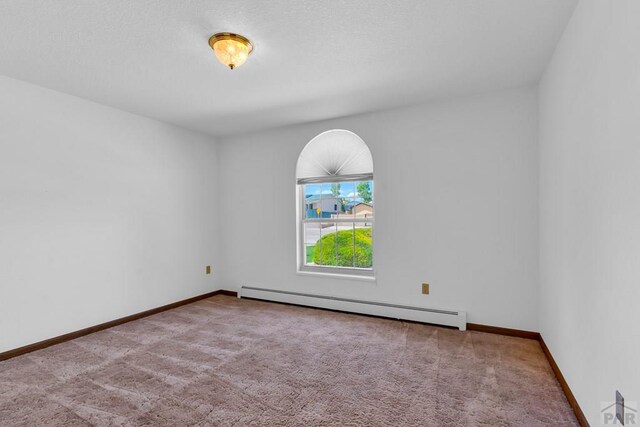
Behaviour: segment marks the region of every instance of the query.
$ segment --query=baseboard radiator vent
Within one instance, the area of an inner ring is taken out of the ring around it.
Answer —
[[[363,314],[441,325],[456,327],[462,331],[466,330],[466,311],[453,311],[401,305],[328,296],[301,293],[253,287],[242,286],[238,293],[238,298],[246,298],[287,303],[305,306]]]

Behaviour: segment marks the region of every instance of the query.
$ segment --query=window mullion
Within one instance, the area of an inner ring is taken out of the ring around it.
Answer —
[[[318,222],[325,223],[329,222],[342,223],[374,223],[375,221],[373,217],[368,217],[366,218],[305,218],[301,220],[304,222],[309,222],[307,223]]]
[[[335,264],[338,265],[338,224],[336,221],[335,226],[335,242],[334,246],[335,256]]]
[[[352,225],[353,236],[352,241],[353,248],[352,253],[352,267],[354,267],[356,266],[355,261],[356,251],[355,253],[356,248],[355,241],[355,223],[356,225],[355,221]]]
[[[319,237],[316,243],[316,246],[314,251],[318,251],[318,257],[321,263],[323,258],[322,246],[322,242],[321,244],[322,238],[322,225],[320,222],[318,233],[319,233]],[[315,252],[314,253],[314,263],[316,258],[315,256]]]

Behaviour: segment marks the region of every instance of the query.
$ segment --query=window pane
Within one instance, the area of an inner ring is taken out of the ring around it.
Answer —
[[[358,182],[356,186],[356,196],[359,201],[366,203],[371,203],[373,199],[372,197],[373,191],[372,185],[372,181],[366,181],[362,182]]]
[[[373,217],[374,213],[373,202],[373,181],[366,181],[356,183],[356,197],[354,201],[354,206],[352,210],[355,217],[360,218],[364,218]]]
[[[350,200],[346,198],[340,198],[337,203],[338,211],[335,215],[331,216],[334,218],[341,218],[352,219],[353,215],[349,205]]]
[[[353,200],[355,196],[355,184],[352,182],[344,182],[335,184],[338,187],[332,187],[335,194],[337,191],[337,198],[336,202],[338,209],[338,211],[334,218],[345,218],[349,219],[353,217],[352,211],[351,209],[353,205]]]
[[[343,190],[342,189],[343,183],[329,183],[329,192],[323,196],[330,201],[327,205],[328,207],[334,215],[338,215],[343,212],[342,194]]]
[[[305,198],[304,203],[304,212],[305,218],[319,218],[320,212],[319,208],[321,203],[321,198],[322,184],[310,184],[303,186],[303,193]]]
[[[331,245],[335,246],[336,242],[336,234],[337,229],[336,228],[337,224],[332,222],[333,223],[321,223],[321,245]]]
[[[314,257],[315,252],[317,243],[321,236],[321,232],[320,223],[305,223],[304,226],[304,237],[303,235],[304,249],[305,263],[311,265],[315,264]]]
[[[340,183],[340,196],[344,198],[353,198],[356,196],[355,189],[355,183],[353,182],[342,182],[344,183]]]
[[[340,184],[336,183],[327,183],[322,185],[322,201],[321,206],[322,214],[321,218],[335,218],[340,211],[341,213],[341,205],[339,197]]]
[[[315,264],[318,265],[335,266],[336,236],[336,223],[320,223],[320,237],[316,244],[314,251],[314,255],[313,259]]]
[[[310,196],[315,195],[319,196],[321,192],[321,184],[308,184],[303,186],[304,188],[304,193],[306,197]]]
[[[333,184],[328,183],[319,184],[321,185],[321,194],[323,199],[327,199],[326,198],[331,196],[331,185]]]
[[[336,264],[341,267],[354,267],[354,246],[355,242],[354,237],[354,223],[346,224],[341,223],[338,227],[337,240],[337,245]]]
[[[360,268],[372,268],[372,228],[371,224],[367,225],[364,225],[360,223],[355,223],[355,238],[354,261],[354,266]]]

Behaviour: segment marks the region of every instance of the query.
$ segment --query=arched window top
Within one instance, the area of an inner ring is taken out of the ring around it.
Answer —
[[[334,129],[322,133],[313,138],[303,149],[298,159],[296,175],[298,184],[304,184],[318,182],[364,181],[373,179],[373,161],[371,153],[365,142],[356,134],[348,130]]]

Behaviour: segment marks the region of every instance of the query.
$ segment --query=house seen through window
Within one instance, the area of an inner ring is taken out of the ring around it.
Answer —
[[[374,199],[373,165],[370,151],[366,145],[357,135],[345,130],[332,130],[324,133],[315,138],[305,147],[298,161],[297,180],[299,203],[299,270],[304,271],[347,274],[365,276],[373,276],[373,245]]]

